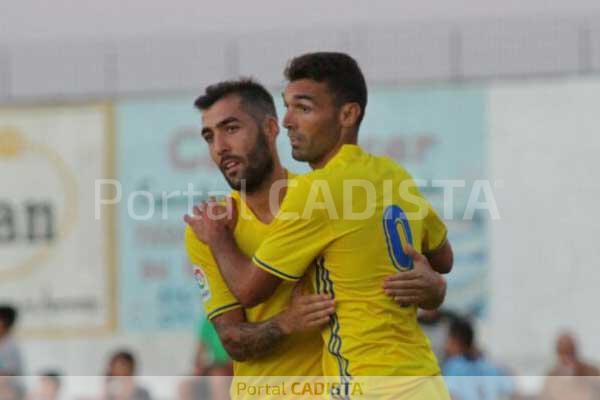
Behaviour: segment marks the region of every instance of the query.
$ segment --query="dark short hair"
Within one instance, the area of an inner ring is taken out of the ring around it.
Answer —
[[[17,310],[13,307],[9,305],[3,305],[1,306],[0,307],[0,321],[3,321],[6,326],[8,329],[12,328],[16,321],[18,317],[18,313]]]
[[[57,371],[53,370],[48,370],[40,374],[40,376],[52,382],[56,387],[60,387],[61,383],[61,375],[62,374]]]
[[[358,103],[361,108],[361,113],[358,120],[357,126],[359,126],[365,114],[367,102],[367,85],[363,74],[357,62],[348,54],[336,52],[316,52],[314,53],[308,53],[294,58],[289,62],[284,72],[285,78],[291,82],[303,79],[308,79],[326,83],[329,89],[332,93],[338,105],[342,105],[346,103],[353,102]]]
[[[111,358],[110,361],[111,367],[117,360],[122,360],[128,363],[131,367],[133,373],[135,372],[136,368],[136,361],[134,355],[129,351],[125,350],[121,350],[114,353]]]
[[[468,349],[472,349],[474,342],[474,330],[471,324],[468,320],[462,318],[458,318],[451,322],[449,329],[449,336],[455,339],[462,345]]]
[[[248,78],[240,78],[242,79],[223,81],[209,86],[205,89],[205,93],[197,98],[194,103],[195,107],[201,111],[207,110],[220,100],[231,95],[236,95],[241,98],[243,107],[252,115],[257,122],[261,122],[267,116],[277,118],[277,114],[273,98],[269,92],[264,86],[252,79]]]

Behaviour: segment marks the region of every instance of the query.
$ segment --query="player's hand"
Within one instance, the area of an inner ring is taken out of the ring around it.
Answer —
[[[296,285],[293,292],[290,304],[287,309],[277,316],[277,322],[283,333],[287,335],[298,332],[305,332],[321,328],[330,321],[330,316],[335,313],[335,303],[330,295],[322,294],[307,294],[303,293],[303,281],[299,281]]]
[[[230,233],[234,230],[237,219],[237,214],[235,204],[231,197],[226,197],[225,203],[219,202],[213,196],[209,200],[193,207],[193,211],[192,215],[186,214],[183,219],[192,229],[198,239],[205,243],[210,245],[222,239],[224,235]]]
[[[405,245],[404,250],[408,256],[412,258],[413,262],[413,269],[408,271],[397,273],[386,278],[383,287],[386,294],[394,299],[394,301],[402,306],[414,305],[426,309],[433,309],[437,308],[442,304],[445,297],[446,289],[446,281],[442,275],[433,270],[427,258],[423,255],[419,253],[410,245]]]

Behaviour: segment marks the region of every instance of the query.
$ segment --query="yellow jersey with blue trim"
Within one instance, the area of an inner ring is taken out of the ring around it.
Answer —
[[[409,243],[419,252],[434,251],[445,243],[447,230],[444,223],[424,197],[407,171],[391,159],[368,154],[357,145],[344,145],[324,168],[290,179],[287,191],[275,219],[271,224],[268,235],[254,254],[253,261],[257,266],[291,283],[301,278],[314,260],[318,261],[313,285],[317,293],[329,293],[335,297],[336,311],[327,328],[323,330],[323,375],[347,377],[359,376],[435,376],[441,372],[428,340],[418,325],[415,307],[401,307],[385,294],[382,287],[385,278],[395,273],[412,268],[412,261],[404,252],[403,244]]]
[[[293,334],[283,339],[271,353],[261,358],[234,363],[234,375],[241,376],[322,376],[321,362],[322,358],[322,339],[318,331],[307,333]],[[188,255],[193,265],[195,277],[200,287],[205,313],[209,320],[241,306],[229,289],[208,246],[199,240],[188,225],[185,232],[185,241]],[[243,200],[238,192],[234,191],[231,195],[238,210],[238,218],[234,232],[234,236],[242,252],[251,257],[270,230],[270,224],[263,223],[255,216]],[[264,321],[280,313],[288,306],[295,282],[283,282],[268,300],[254,307],[244,310],[248,322],[259,322]]]

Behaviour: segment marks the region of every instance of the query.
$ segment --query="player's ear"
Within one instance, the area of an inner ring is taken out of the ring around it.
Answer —
[[[357,123],[362,111],[360,105],[354,102],[346,103],[341,106],[339,116],[340,121],[340,125],[345,128],[350,128],[354,127]]]
[[[264,121],[263,125],[264,131],[267,136],[268,140],[272,142],[275,142],[278,134],[279,134],[279,125],[277,120],[275,117],[267,116]]]

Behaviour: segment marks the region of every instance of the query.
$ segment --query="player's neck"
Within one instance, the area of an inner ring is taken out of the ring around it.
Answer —
[[[310,167],[314,170],[315,169],[319,169],[325,167],[330,160],[337,154],[343,145],[349,144],[356,145],[357,143],[357,133],[349,133],[345,134],[342,134],[337,144],[328,152],[321,158],[318,160],[313,162],[309,162]]]
[[[244,194],[244,200],[249,208],[260,221],[267,224],[272,221],[279,208],[279,206],[285,195],[285,187],[284,183],[287,182],[287,172],[283,167],[278,160],[274,160],[274,167],[272,172],[268,178],[264,180],[260,188],[252,193],[248,193]],[[275,204],[271,205],[271,196],[277,200]]]

